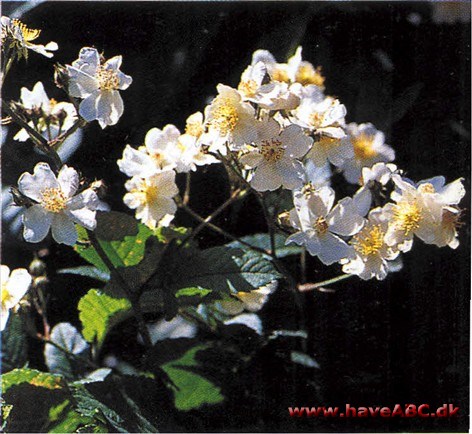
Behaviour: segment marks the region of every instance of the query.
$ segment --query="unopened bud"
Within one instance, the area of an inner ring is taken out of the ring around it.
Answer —
[[[46,264],[41,260],[37,258],[36,258],[30,263],[29,268],[29,273],[33,276],[41,276],[45,274],[46,268]]]
[[[56,64],[54,67],[54,80],[57,87],[65,89],[67,91],[68,87],[69,77],[66,67],[60,64]]]

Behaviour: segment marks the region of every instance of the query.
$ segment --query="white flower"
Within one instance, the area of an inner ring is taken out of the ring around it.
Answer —
[[[251,180],[251,186],[258,191],[275,190],[281,186],[290,190],[302,187],[304,171],[302,163],[296,159],[305,156],[313,140],[305,135],[302,129],[296,125],[292,125],[280,131],[280,126],[275,120],[270,119],[259,124],[259,132],[257,141],[255,143],[255,148],[241,157],[241,162],[251,168],[256,168],[254,175]]]
[[[366,185],[372,182],[377,182],[384,186],[390,181],[393,174],[397,172],[397,166],[391,163],[385,164],[384,162],[380,162],[375,164],[371,167],[366,167],[362,168],[362,184]]]
[[[108,125],[113,125],[117,123],[123,112],[123,102],[118,90],[124,90],[128,88],[132,82],[132,78],[119,70],[122,62],[122,56],[116,56],[101,64],[100,61],[100,56],[97,50],[93,48],[83,47],[80,52],[78,59],[72,63],[72,66],[67,65],[69,77],[69,93],[72,97],[84,98],[79,107],[79,113],[86,121],[90,122],[97,119],[101,127],[104,128]]]
[[[356,184],[360,183],[360,179],[362,174],[362,168],[366,167],[370,167],[379,162],[389,162],[394,160],[395,156],[394,150],[389,146],[385,144],[385,137],[383,133],[375,128],[371,123],[360,124],[350,123],[345,127],[349,136],[342,140],[352,143],[354,154],[353,158],[346,160],[342,166],[344,176],[349,183]]]
[[[5,265],[1,265],[0,269],[1,293],[0,329],[0,332],[4,330],[9,317],[10,310],[16,306],[26,293],[31,283],[32,279],[27,270],[22,268],[13,270],[10,275],[10,269]]]
[[[74,222],[90,230],[95,229],[96,225],[95,215],[99,200],[96,194],[92,189],[88,189],[76,195],[79,184],[79,176],[75,170],[65,165],[61,169],[57,178],[47,163],[38,163],[34,169],[34,174],[26,173],[22,174],[18,181],[19,191],[23,194],[37,203],[24,211],[23,218],[24,230],[23,234],[26,241],[34,243],[42,241],[51,229],[52,235],[56,242],[74,246],[77,240],[77,232]]]
[[[288,64],[278,63],[270,52],[266,50],[258,50],[253,53],[251,65],[255,65],[260,62],[264,64],[271,79],[278,82],[283,82],[290,83],[290,78],[288,72]]]
[[[175,180],[175,172],[172,170],[166,170],[155,174],[145,179],[135,176],[126,182],[125,186],[128,192],[123,199],[125,204],[132,209],[136,209],[136,218],[151,228],[156,228],[158,225],[163,226],[167,226],[173,218],[177,208],[173,198],[179,192]]]
[[[58,137],[62,133],[70,129],[77,119],[77,114],[73,104],[64,102],[58,102],[53,99],[49,99],[41,82],[37,82],[31,92],[24,86],[21,90],[21,106],[25,109],[35,111],[39,118],[36,124],[32,121],[29,122],[30,127],[37,129],[46,140],[52,140]],[[25,129],[21,129],[14,137],[14,140],[23,141],[28,140],[30,136]]]
[[[375,278],[382,280],[386,277],[389,270],[389,261],[396,259],[400,251],[387,245],[385,241],[385,236],[388,229],[389,218],[392,217],[381,208],[375,208],[369,214],[368,220],[360,232],[355,235],[348,243],[353,246],[356,254],[355,258],[348,260],[343,267],[343,272],[350,274],[355,274],[364,280]]]
[[[318,257],[326,266],[344,259],[354,257],[354,249],[338,236],[351,236],[357,233],[363,226],[364,220],[358,213],[357,206],[353,199],[348,197],[343,199],[333,208],[335,192],[329,187],[323,187],[318,190],[305,189],[294,193],[294,209],[290,211],[291,225],[299,230],[287,238],[286,244],[293,243],[304,245],[310,254]]]
[[[8,44],[8,39],[12,37],[12,42],[22,48],[29,49],[45,56],[49,58],[53,57],[53,53],[49,51],[55,51],[59,48],[56,42],[50,42],[45,45],[33,44],[32,41],[36,40],[40,34],[42,30],[30,29],[18,19],[11,19],[5,16],[1,16],[1,45]]]
[[[287,69],[289,77],[292,82],[297,82],[305,86],[313,85],[323,89],[325,78],[321,74],[321,67],[315,68],[310,62],[302,60],[302,48],[300,45],[293,56],[288,61]]]
[[[206,138],[209,142],[204,144],[209,145],[211,150],[225,152],[224,146],[227,141],[232,149],[240,149],[243,145],[251,143],[256,139],[255,112],[253,107],[249,103],[243,102],[239,92],[231,87],[220,84],[217,86],[218,94],[210,104],[205,109],[205,117],[208,130]]]
[[[269,110],[291,110],[297,107],[300,103],[300,99],[293,90],[296,89],[283,82],[264,82],[268,76],[266,67],[263,62],[259,62],[254,65],[248,66],[241,76],[241,80],[238,86],[238,90],[243,98],[248,101],[251,101],[257,104],[262,108]]]
[[[332,174],[332,172],[329,164],[325,164],[324,166],[316,166],[312,160],[307,159],[304,165],[305,167],[305,183],[310,184],[314,189],[318,189],[324,186],[330,186],[330,182]]]
[[[392,193],[391,197],[397,203],[385,205],[393,215],[386,237],[387,243],[392,246],[396,244],[401,251],[407,251],[411,249],[414,234],[427,244],[433,244],[441,247],[447,245],[453,248],[458,246],[457,234],[456,230],[459,224],[459,210],[456,206],[466,193],[461,178],[449,184],[445,184],[445,177],[437,177],[422,181],[416,185],[409,180],[403,179],[398,175],[393,175],[392,179],[398,189]]]
[[[256,312],[262,309],[262,308],[267,301],[270,294],[274,292],[277,287],[277,281],[274,281],[265,286],[258,289],[246,292],[244,291],[240,291],[230,295],[231,297],[215,303],[215,306],[221,311],[230,315],[237,315],[241,313],[245,310],[251,312]]]

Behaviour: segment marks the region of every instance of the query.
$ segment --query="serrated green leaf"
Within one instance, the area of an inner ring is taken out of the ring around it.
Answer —
[[[180,358],[171,362],[166,363],[161,366],[175,385],[177,389],[174,392],[176,408],[182,411],[187,411],[198,408],[206,404],[216,404],[222,402],[224,398],[219,388],[207,379],[200,375],[190,371],[188,368],[197,367],[198,363],[195,359],[196,352],[208,347],[204,345],[199,345],[190,349]]]
[[[96,342],[100,348],[108,332],[113,326],[126,317],[131,307],[130,301],[124,298],[114,298],[98,290],[92,289],[86,295],[81,298],[78,305],[79,317],[83,327],[82,333],[85,339],[89,342]]]
[[[5,329],[1,334],[2,343],[1,348],[1,362],[2,372],[5,373],[15,368],[23,367],[27,361],[28,356],[27,351],[27,342],[23,326],[23,319],[18,315],[11,315]]]
[[[85,277],[92,278],[105,283],[109,281],[110,277],[110,273],[100,270],[96,267],[92,266],[79,266],[75,267],[59,269],[57,272],[59,274],[68,274],[79,275]]]
[[[66,351],[66,352],[51,344],[47,343],[44,349],[45,360],[50,372],[63,375],[67,379],[73,379],[81,373],[85,371],[85,367],[74,358],[67,354],[82,355],[89,351],[89,345],[75,328],[70,323],[58,323],[52,330],[50,340]]]
[[[213,290],[206,289],[199,287],[192,287],[188,288],[184,288],[180,289],[175,293],[175,297],[179,298],[180,297],[197,297],[202,298],[211,293],[212,291]]]
[[[2,393],[6,393],[10,387],[26,383],[35,386],[52,390],[55,389],[62,389],[65,385],[63,377],[58,375],[47,373],[32,369],[23,368],[21,369],[15,369],[7,373],[2,375]]]
[[[287,256],[300,254],[302,252],[302,248],[293,244],[286,246],[285,243],[287,237],[281,234],[275,234],[275,245],[276,249],[277,257],[282,258]],[[251,245],[252,246],[260,248],[269,252],[271,248],[270,236],[266,232],[257,234],[241,237],[241,240]],[[233,248],[239,248],[245,250],[249,249],[247,246],[237,241],[235,241],[226,245]]]

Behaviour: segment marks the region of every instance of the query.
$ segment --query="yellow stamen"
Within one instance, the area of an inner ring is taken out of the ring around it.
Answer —
[[[378,153],[373,147],[374,140],[375,136],[362,133],[357,136],[351,138],[353,144],[355,157],[360,160],[366,160],[375,157]]]
[[[231,99],[223,97],[217,97],[214,102],[214,106],[211,111],[212,116],[211,125],[220,131],[220,135],[224,136],[234,130],[239,120],[239,117],[237,109]]]
[[[314,68],[310,63],[301,64],[296,73],[295,81],[304,85],[316,85],[320,87],[324,85],[325,78],[321,74],[321,67]]]
[[[14,26],[20,29],[23,38],[25,42],[30,42],[34,40],[40,35],[41,31],[42,30],[34,29],[30,29],[23,23],[19,20],[15,18],[12,22],[13,26]]]
[[[339,146],[341,142],[341,140],[339,139],[326,136],[321,136],[317,143],[324,148],[327,149]]]
[[[255,96],[258,88],[258,84],[253,80],[245,80],[247,81],[242,81],[238,86],[238,90],[243,93],[246,97],[250,98]]]
[[[430,183],[424,183],[426,184],[422,184],[418,187],[418,191],[421,193],[434,193],[436,192],[434,186]]]
[[[382,247],[384,243],[384,238],[385,234],[381,229],[380,225],[375,225],[373,226],[368,226],[361,230],[358,234],[354,236],[350,243],[358,253],[359,253],[363,256],[367,256],[376,254]]]
[[[44,208],[48,211],[54,213],[58,213],[62,211],[66,208],[67,198],[60,188],[47,188],[42,191],[42,198],[41,203]]]
[[[100,66],[98,69],[96,77],[98,81],[99,87],[102,90],[114,90],[118,89],[119,85],[119,79],[116,71]]]
[[[288,83],[290,80],[288,74],[286,70],[280,67],[278,68],[276,68],[272,71],[271,76],[272,80],[280,82],[284,82]]]
[[[268,162],[274,163],[281,160],[286,150],[282,147],[282,143],[278,140],[273,139],[269,140],[263,140],[260,149],[260,153],[264,158]]]
[[[329,226],[324,217],[318,217],[315,222],[314,227],[315,231],[318,236],[326,234],[328,231]]]
[[[204,130],[203,126],[201,122],[191,122],[187,121],[185,129],[185,133],[197,138],[200,137]]]
[[[396,227],[404,232],[406,236],[418,229],[423,218],[421,209],[416,202],[411,203],[404,201],[405,202],[400,202],[395,206],[394,213],[394,223]]]

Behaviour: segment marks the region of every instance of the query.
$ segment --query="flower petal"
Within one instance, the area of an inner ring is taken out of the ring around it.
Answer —
[[[30,285],[32,280],[31,276],[26,269],[22,268],[13,270],[6,284],[6,289],[10,296],[8,303],[8,307],[12,307],[16,305],[23,297],[26,293]]]
[[[40,205],[34,205],[24,211],[23,218],[24,229],[23,234],[25,241],[35,243],[42,241],[48,235],[52,220],[52,214],[48,212]]]
[[[319,259],[326,265],[330,265],[343,259],[354,257],[354,249],[348,245],[342,240],[333,234],[328,233],[323,236],[319,238],[320,245],[320,249],[318,255]]]
[[[67,197],[72,197],[78,189],[79,183],[79,178],[78,174],[75,169],[72,168],[65,165],[61,168],[57,179],[60,185],[61,189],[66,196]]]
[[[55,175],[47,163],[39,163],[35,165],[33,176],[29,173],[23,173],[18,180],[18,186],[21,193],[30,198],[40,203],[42,199],[42,191],[48,188],[59,188],[60,186]]]
[[[108,125],[115,125],[123,113],[124,109],[122,99],[119,92],[115,90],[111,90],[109,91],[101,92],[97,100],[97,119],[103,129]]]
[[[99,90],[95,90],[90,94],[80,103],[79,109],[79,113],[82,118],[84,118],[88,123],[98,118],[97,105],[97,101],[100,94]]]
[[[54,215],[51,224],[52,236],[56,242],[60,244],[64,244],[72,246],[77,242],[78,236],[77,231],[74,224],[67,215],[60,213]]]

